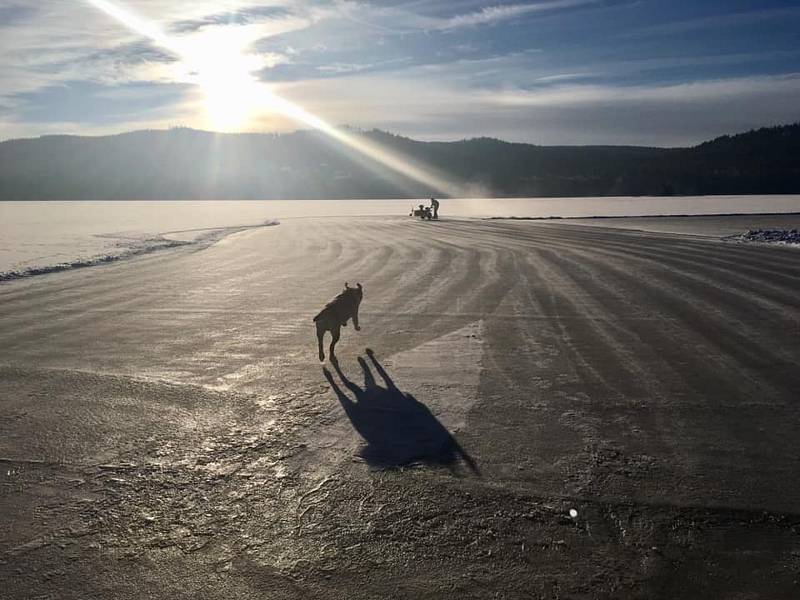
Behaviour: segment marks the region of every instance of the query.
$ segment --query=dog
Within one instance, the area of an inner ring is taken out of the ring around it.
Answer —
[[[323,339],[326,331],[330,331],[332,339],[329,349],[330,361],[335,362],[335,346],[340,338],[340,328],[347,325],[347,321],[352,318],[355,330],[360,331],[358,315],[359,306],[363,297],[363,286],[358,282],[356,288],[351,288],[345,281],[345,289],[323,308],[314,318],[318,343],[319,361],[325,361],[325,354],[323,348]]]

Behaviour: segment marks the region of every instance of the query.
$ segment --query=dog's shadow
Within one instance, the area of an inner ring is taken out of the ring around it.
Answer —
[[[346,377],[336,360],[330,361],[344,387],[352,397],[341,388],[329,370],[323,366],[324,374],[354,427],[366,443],[359,454],[373,467],[388,468],[405,466],[415,463],[422,463],[445,466],[454,470],[463,462],[475,474],[480,474],[477,465],[427,407],[411,395],[400,391],[371,350],[367,349],[367,354],[373,366],[383,381],[383,387],[377,383],[369,364],[361,357],[357,358],[364,375],[364,384],[361,388]]]

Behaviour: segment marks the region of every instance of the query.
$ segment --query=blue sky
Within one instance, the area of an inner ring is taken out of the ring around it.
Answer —
[[[502,2],[432,0],[327,2],[222,0],[126,0],[115,3],[157,26],[167,37],[191,44],[224,61],[232,43],[251,74],[279,95],[332,123],[383,129],[421,139],[449,140],[482,135],[543,144],[635,144],[669,146],[693,144],[720,134],[800,120],[800,2],[732,0],[562,0]],[[87,0],[0,0],[0,139],[55,133],[97,134],[181,125],[212,129],[207,99],[190,69],[170,51],[110,18]],[[303,126],[264,105],[227,129],[254,131],[288,131]]]

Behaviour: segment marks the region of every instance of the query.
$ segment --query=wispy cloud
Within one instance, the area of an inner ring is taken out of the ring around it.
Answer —
[[[332,63],[319,66],[317,70],[322,73],[341,74],[347,74],[358,73],[383,68],[389,66],[395,66],[407,63],[410,59],[407,57],[397,57],[399,58],[389,60],[370,63]]]
[[[617,105],[648,103],[694,105],[700,102],[740,99],[744,96],[761,96],[771,94],[778,90],[789,93],[800,93],[800,73],[780,76],[725,79],[668,85],[634,86],[587,85],[566,85],[552,89],[534,90],[508,90],[500,92],[488,92],[484,97],[486,101],[503,106],[561,106],[609,103]],[[800,107],[795,113],[800,117]]]
[[[437,27],[444,30],[493,24],[512,19],[533,13],[574,7],[589,4],[594,4],[597,0],[554,0],[546,2],[488,6],[476,11],[457,15],[443,20]]]
[[[690,145],[721,134],[770,124],[800,120],[800,112],[795,101],[800,93],[800,74],[723,79],[689,84],[623,86],[573,83],[549,86],[535,90],[497,89],[471,89],[458,80],[442,77],[430,79],[425,87],[416,87],[414,95],[408,93],[418,79],[417,75],[408,74],[379,77],[349,76],[336,83],[324,79],[279,85],[280,93],[292,99],[312,103],[328,120],[362,126],[388,128],[424,139],[456,139],[484,135],[544,144],[579,144],[604,143],[659,145]],[[355,104],[359,107],[357,121],[350,107]]]
[[[178,32],[188,32],[210,26],[221,25],[246,25],[266,19],[275,20],[285,20],[298,15],[290,7],[278,5],[274,6],[257,6],[235,11],[231,11],[206,15],[200,18],[180,20],[170,24],[171,31]]]
[[[584,80],[601,76],[604,73],[559,73],[561,74],[556,74],[538,77],[534,79],[534,83],[553,83],[567,81]]]

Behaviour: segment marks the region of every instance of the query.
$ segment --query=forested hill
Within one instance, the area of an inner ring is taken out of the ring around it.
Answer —
[[[99,199],[192,199],[425,197],[439,192],[395,174],[315,132],[298,132],[282,135],[260,134],[219,134],[181,128],[164,131],[140,131],[105,137],[51,136],[0,143],[0,200]],[[355,133],[455,180],[476,195],[511,196],[697,195],[708,194],[757,194],[800,193],[800,123],[721,137],[692,148],[669,149],[607,146],[537,146],[483,138],[452,142],[422,142],[378,131]]]

